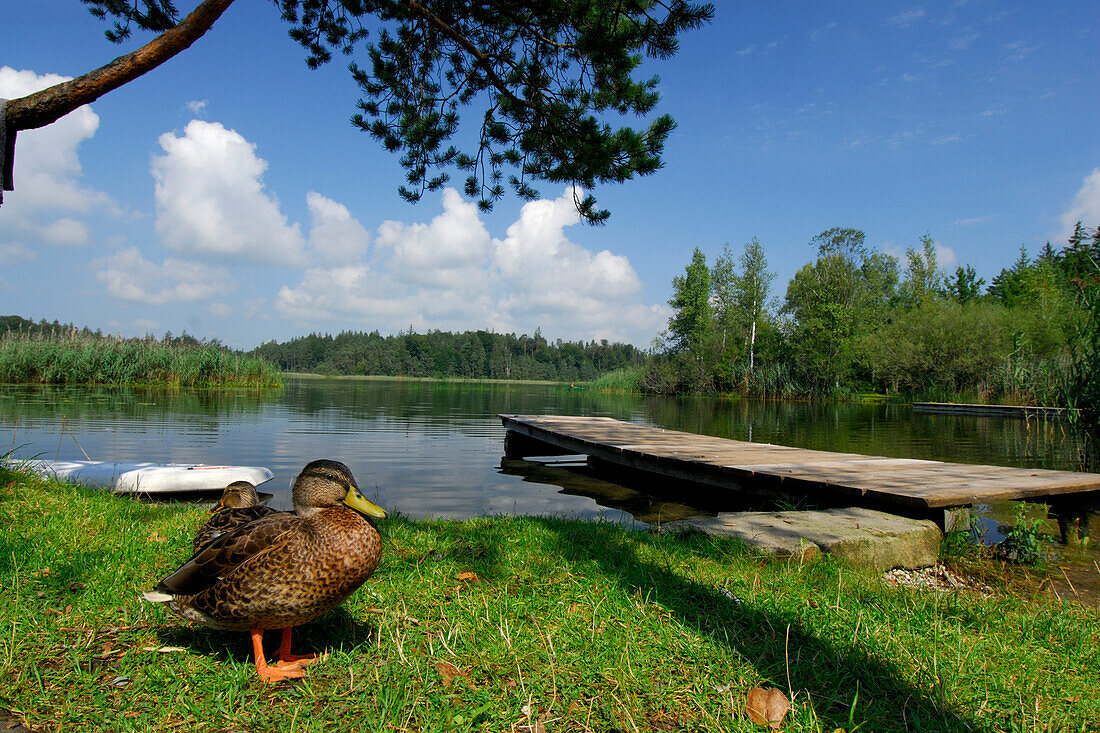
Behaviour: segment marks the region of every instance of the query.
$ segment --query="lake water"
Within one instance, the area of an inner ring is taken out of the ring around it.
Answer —
[[[465,518],[484,515],[532,514],[604,519],[637,526],[728,509],[765,509],[776,505],[715,503],[713,495],[686,492],[684,486],[626,484],[623,477],[598,473],[576,459],[514,460],[504,458],[504,431],[497,414],[567,414],[605,416],[662,427],[742,440],[872,455],[1084,471],[1082,445],[1061,423],[999,418],[914,414],[910,406],[893,404],[822,404],[604,394],[552,385],[470,384],[343,378],[289,378],[285,389],[262,391],[174,390],[0,385],[0,454],[46,458],[254,465],[270,467],[276,478],[261,487],[274,507],[290,509],[290,482],[305,463],[316,458],[335,458],[349,465],[367,495],[388,510],[416,517]],[[1050,573],[1055,591],[1095,604],[1100,596],[1100,540],[1084,552],[1064,552]],[[978,507],[978,526],[988,544],[999,540],[1001,527],[1013,521],[1013,503]],[[1028,519],[1043,521],[1048,534],[1059,532],[1042,505],[1029,505]],[[1091,514],[1092,538],[1100,538],[1100,512]]]
[[[892,404],[822,404],[604,394],[552,385],[472,384],[338,378],[289,378],[284,390],[253,391],[175,390],[0,385],[0,450],[28,457],[125,461],[228,463],[267,466],[276,478],[263,487],[277,507],[289,507],[289,483],[307,461],[328,457],[348,463],[363,489],[385,507],[411,516],[463,518],[498,514],[552,514],[650,523],[722,509],[703,497],[654,497],[610,480],[577,461],[505,461],[499,413],[596,415],[722,437],[836,451],[963,462],[1081,470],[1079,442],[1057,422],[914,414],[909,406]]]

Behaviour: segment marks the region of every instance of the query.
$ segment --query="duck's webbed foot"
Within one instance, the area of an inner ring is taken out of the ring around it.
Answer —
[[[282,640],[279,651],[279,661],[274,665],[281,669],[301,669],[305,666],[313,663],[322,657],[316,654],[296,655],[291,652],[291,627],[283,628]]]
[[[284,666],[282,661],[273,665],[268,665],[263,650],[263,629],[253,629],[250,633],[253,646],[257,674],[266,682],[276,682],[286,679],[294,679],[303,678],[305,674],[300,663],[296,663]]]

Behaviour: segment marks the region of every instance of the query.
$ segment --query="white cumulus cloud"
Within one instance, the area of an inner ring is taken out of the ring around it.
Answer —
[[[627,258],[604,250],[595,254],[569,240],[564,229],[580,222],[572,191],[568,190],[556,200],[539,200],[523,205],[519,220],[509,227],[504,240],[495,241],[495,264],[507,286],[521,297],[531,294],[535,299],[554,300],[578,296],[612,300],[628,297],[640,290],[641,284]]]
[[[1065,242],[1071,236],[1078,221],[1087,227],[1095,227],[1100,226],[1100,167],[1094,169],[1087,175],[1069,207],[1060,217],[1061,229],[1058,241]]]
[[[315,257],[329,264],[348,264],[361,259],[367,250],[369,239],[367,231],[350,213],[346,207],[315,192],[308,192],[307,203],[311,216],[311,227],[309,239],[309,246]]]
[[[565,229],[580,222],[571,190],[554,200],[538,200],[525,205],[503,239],[491,238],[474,204],[464,201],[459,193],[448,188],[442,195],[443,211],[429,222],[410,224],[387,220],[380,227],[368,262],[307,269],[298,285],[281,287],[274,306],[279,314],[304,326],[322,327],[337,321],[343,327],[393,332],[407,328],[455,330],[490,328],[503,332],[532,332],[538,327],[547,335],[571,340],[601,338],[645,344],[666,324],[667,308],[640,303],[641,284],[628,258],[603,250],[594,252],[569,240]]]
[[[189,255],[253,263],[294,265],[306,263],[305,241],[297,224],[289,225],[276,198],[266,190],[262,177],[268,163],[256,155],[255,146],[236,131],[227,129],[219,123],[191,120],[180,137],[167,132],[158,139],[165,154],[153,157],[152,172],[155,180],[156,232],[166,246]]]
[[[87,225],[72,217],[98,211],[117,212],[117,206],[107,194],[84,185],[81,180],[83,172],[78,153],[79,144],[95,135],[100,119],[89,106],[82,106],[54,123],[38,129],[18,132],[14,170],[15,191],[4,192],[4,204],[0,209],[0,239],[9,250],[14,246],[57,245],[68,246],[85,244],[89,238]],[[70,79],[56,74],[41,74],[0,65],[0,97],[11,99],[21,97]]]
[[[477,206],[464,200],[455,189],[445,189],[442,198],[444,210],[429,223],[406,224],[394,221],[386,221],[380,226],[376,245],[379,255],[387,258],[392,274],[403,281],[413,284],[468,288],[483,287],[486,260],[489,252],[490,236],[480,219]]]
[[[116,298],[156,305],[174,302],[204,300],[226,292],[233,287],[228,272],[223,268],[216,268],[197,263],[171,258],[158,265],[144,258],[138,248],[132,247],[98,261],[97,280],[105,284],[108,294]]]
[[[73,246],[85,244],[90,238],[88,227],[85,223],[67,217],[54,220],[40,228],[40,234],[43,240],[52,244],[64,246]]]

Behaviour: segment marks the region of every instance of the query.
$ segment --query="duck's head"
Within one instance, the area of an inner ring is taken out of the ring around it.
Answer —
[[[361,492],[353,475],[346,465],[338,461],[323,459],[313,461],[305,466],[295,480],[292,493],[295,510],[300,516],[307,517],[323,509],[343,504],[367,517],[385,518],[385,511],[365,498]]]
[[[219,502],[209,512],[215,513],[224,509],[246,508],[259,505],[259,497],[252,483],[245,481],[237,481],[228,485],[224,490]]]

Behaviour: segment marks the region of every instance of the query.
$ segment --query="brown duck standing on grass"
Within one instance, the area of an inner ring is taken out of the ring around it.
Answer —
[[[177,614],[215,629],[250,631],[258,674],[266,681],[304,677],[303,666],[315,660],[316,655],[299,656],[291,654],[291,629],[314,619],[341,603],[373,573],[381,557],[381,538],[370,518],[385,518],[385,511],[364,498],[348,467],[332,459],[309,462],[296,479],[293,488],[294,513],[275,513],[240,526],[207,543],[187,562],[144,595],[148,601],[165,603]],[[278,663],[267,665],[262,640],[264,629],[283,629]]]
[[[276,509],[260,504],[259,497],[254,485],[246,481],[236,481],[226,487],[219,501],[210,511],[211,516],[199,530],[193,541],[193,551],[196,552],[209,542],[243,525],[264,517],[279,513]]]

